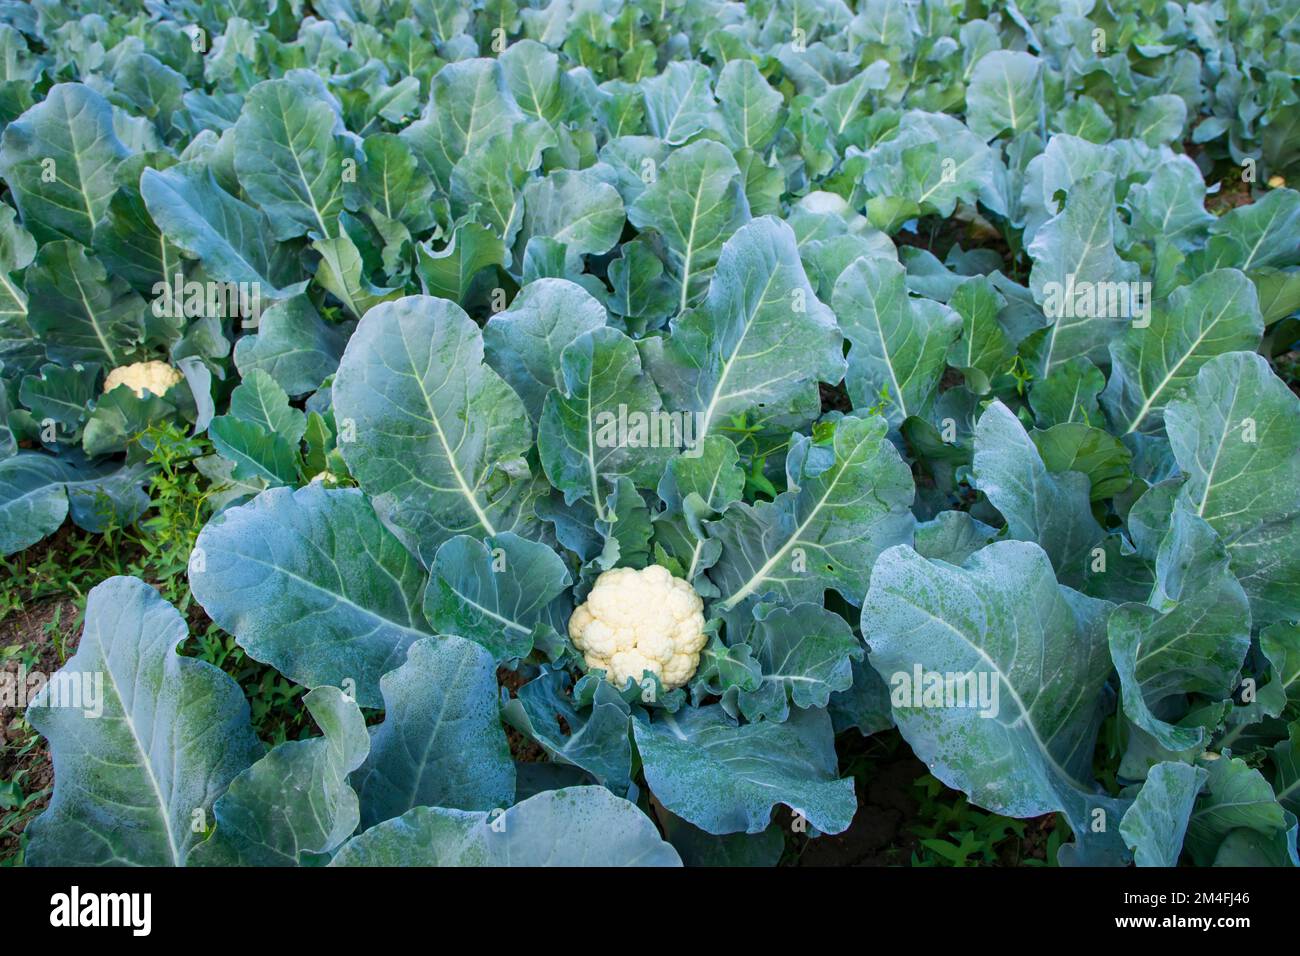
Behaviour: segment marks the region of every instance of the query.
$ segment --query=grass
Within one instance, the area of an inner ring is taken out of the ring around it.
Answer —
[[[917,867],[1056,866],[1056,854],[1060,844],[1070,839],[1069,827],[1059,815],[1040,820],[1026,820],[1004,817],[970,804],[965,795],[949,789],[929,773],[914,782],[919,806],[916,818],[908,828],[919,843],[910,858],[911,865]],[[1042,856],[1036,852],[1041,844]]]
[[[846,832],[813,840],[787,829],[782,865],[818,866],[983,867],[1018,866],[1055,866],[1058,847],[1073,838],[1064,818],[1055,814],[1029,819],[1013,819],[974,806],[962,793],[949,789],[918,760],[897,730],[889,729],[864,737],[854,729],[837,735],[841,774],[854,778],[859,811]]]
[[[0,866],[22,866],[26,846],[24,828],[44,807],[51,792],[51,785],[35,782],[34,756],[41,744],[41,737],[21,718],[17,718],[19,737],[8,744],[9,756],[19,768],[0,781],[0,844],[14,846],[17,850],[8,856],[0,851]]]
[[[91,534],[68,524],[51,538],[0,562],[0,668],[57,669],[72,655],[84,618],[87,595],[94,586],[114,575],[133,575],[150,583],[185,616],[191,635],[180,647],[180,653],[207,661],[232,676],[246,693],[254,729],[270,745],[314,734],[314,724],[298,700],[304,689],[288,681],[273,669],[247,657],[232,636],[215,625],[194,600],[188,586],[187,565],[197,535],[212,513],[210,487],[192,463],[213,451],[205,439],[192,437],[172,424],[152,427],[138,438],[138,450],[150,463],[149,508],[134,526],[124,527],[111,520],[103,534]],[[49,801],[48,760],[42,741],[20,712],[8,717],[0,780],[0,865],[21,865],[25,847],[23,830]],[[35,630],[24,619],[49,615]]]

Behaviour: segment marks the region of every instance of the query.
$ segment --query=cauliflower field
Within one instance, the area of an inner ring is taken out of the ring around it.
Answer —
[[[0,857],[30,866],[748,865],[839,862],[1292,867],[1300,864],[1300,191],[1300,20],[1293,0],[550,0],[0,0]],[[854,848],[881,810],[864,795],[901,766],[915,811],[880,853]]]

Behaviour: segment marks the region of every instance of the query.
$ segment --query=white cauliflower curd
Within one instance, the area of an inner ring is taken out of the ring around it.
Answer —
[[[106,378],[102,392],[107,393],[121,385],[127,385],[139,398],[143,398],[146,389],[156,396],[161,397],[173,386],[183,380],[183,373],[163,361],[146,361],[111,369]]]
[[[656,674],[666,691],[684,685],[697,670],[700,652],[706,643],[702,600],[687,581],[673,577],[665,568],[653,564],[643,570],[620,568],[604,572],[597,579],[585,602],[575,610],[569,621],[569,635],[590,668],[604,670],[610,680],[622,689],[629,678],[639,684],[646,670]]]

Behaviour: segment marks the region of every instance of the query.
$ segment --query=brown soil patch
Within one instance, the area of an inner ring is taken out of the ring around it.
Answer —
[[[0,805],[0,866],[12,859],[18,852],[20,833],[47,805],[53,782],[53,769],[44,742],[33,743],[34,732],[23,718],[21,708],[0,707],[0,789],[16,779],[23,799],[36,795],[36,799],[19,807]],[[57,671],[74,651],[80,632],[77,622],[77,605],[70,597],[43,602],[0,621],[0,671],[17,677],[22,667],[29,673],[38,671],[48,676]]]

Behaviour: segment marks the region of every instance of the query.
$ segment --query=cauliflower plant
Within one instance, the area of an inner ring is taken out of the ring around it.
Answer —
[[[702,600],[688,582],[673,577],[665,568],[653,564],[643,570],[620,568],[604,572],[596,580],[586,602],[575,610],[569,622],[569,635],[591,669],[602,669],[619,688],[625,686],[628,678],[640,683],[644,671],[654,672],[666,691],[684,685],[697,670],[700,652],[706,643]]]
[[[183,375],[179,370],[162,361],[145,361],[112,369],[108,374],[102,392],[107,393],[120,385],[126,385],[140,398],[144,398],[145,390],[161,397],[173,386],[182,381]]]

